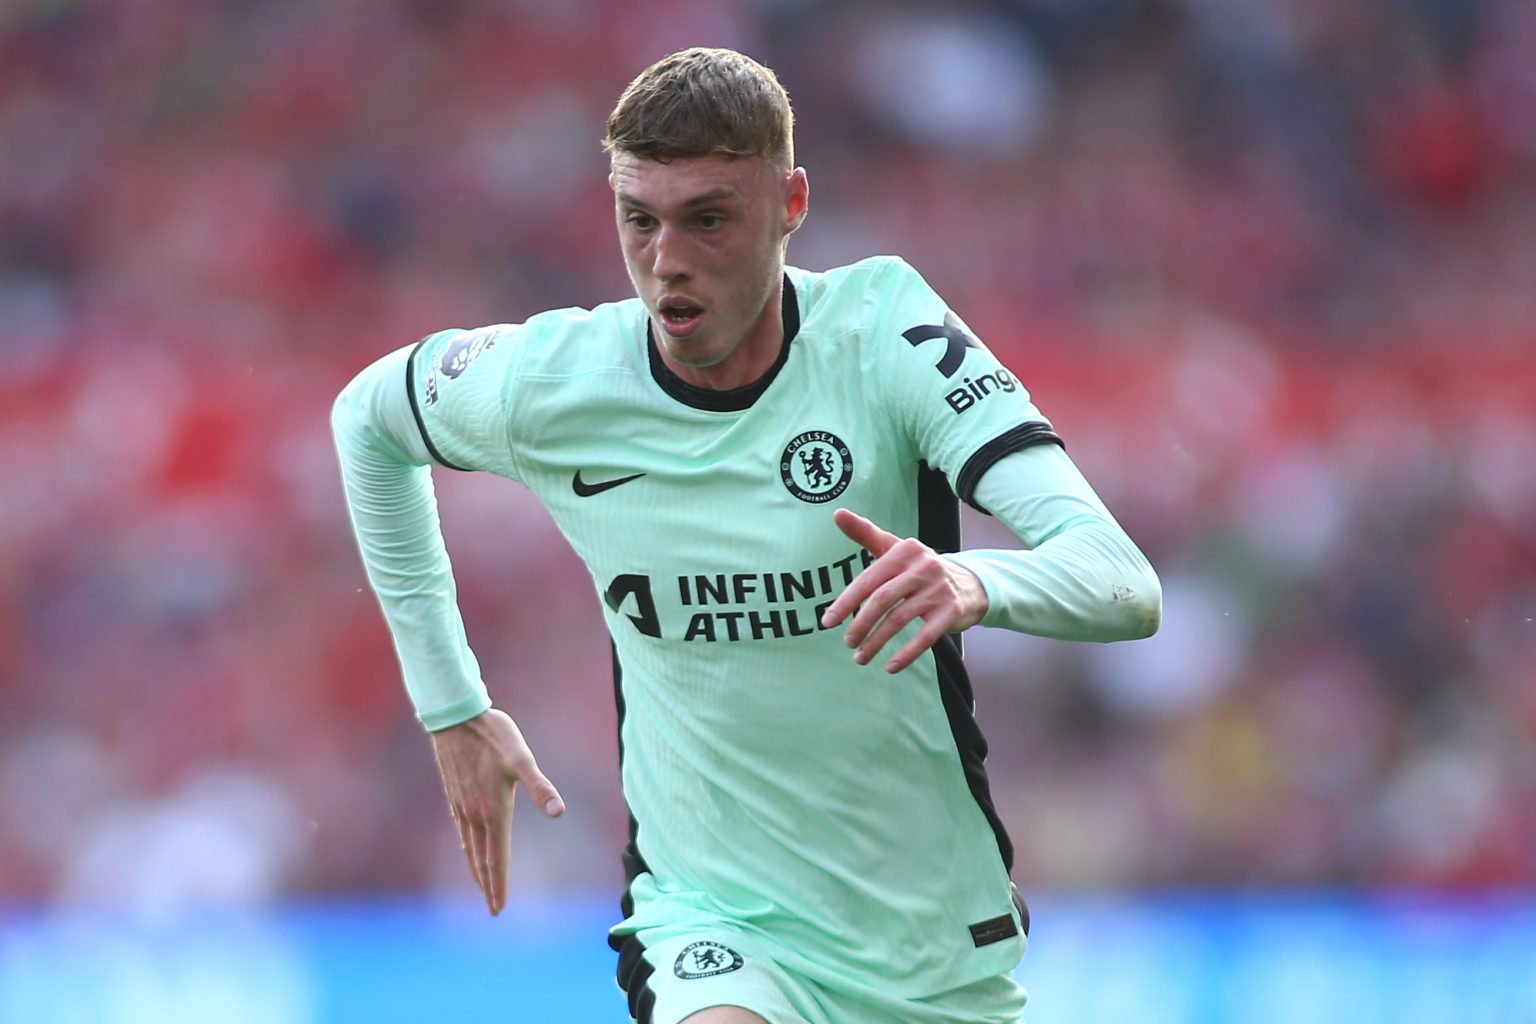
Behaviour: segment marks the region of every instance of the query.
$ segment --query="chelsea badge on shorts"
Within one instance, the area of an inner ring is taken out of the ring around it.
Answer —
[[[674,974],[681,979],[699,979],[731,972],[743,966],[743,957],[728,946],[710,941],[699,941],[686,946],[679,954],[674,963]]]
[[[836,499],[847,487],[853,473],[853,461],[848,447],[837,435],[821,430],[809,430],[796,435],[786,446],[780,458],[779,468],[783,483],[794,496],[804,502],[819,504]]]

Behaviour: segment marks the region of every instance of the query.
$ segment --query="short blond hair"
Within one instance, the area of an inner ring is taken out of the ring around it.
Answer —
[[[666,56],[639,74],[623,92],[608,119],[603,146],[610,153],[620,152],[664,162],[674,159],[710,155],[761,157],[788,167],[793,163],[793,113],[789,98],[774,72],[751,58],[730,49],[695,47]]]

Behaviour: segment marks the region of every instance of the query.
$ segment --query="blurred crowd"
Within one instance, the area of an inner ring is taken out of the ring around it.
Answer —
[[[970,0],[962,3],[652,0],[21,1],[0,6],[0,901],[148,908],[385,890],[471,893],[432,765],[350,537],[326,423],[331,397],[367,361],[438,328],[500,321],[626,295],[599,142],[605,114],[627,79],[665,52],[696,43],[737,46],[776,68],[795,101],[814,203],[790,259],[815,270],[881,251],[904,254],[1022,377],[1078,462],[1162,573],[1166,625],[1151,641],[1092,648],[976,629],[966,638],[997,800],[1018,846],[1021,886],[1536,884],[1536,60],[1536,8],[1526,0]],[[505,481],[439,472],[438,487],[470,633],[495,698],[516,717],[572,810],[558,823],[525,811],[514,830],[514,889],[618,888],[626,818],[618,790],[609,653],[590,580],[529,495]],[[968,543],[1007,543],[988,519],[969,517]]]

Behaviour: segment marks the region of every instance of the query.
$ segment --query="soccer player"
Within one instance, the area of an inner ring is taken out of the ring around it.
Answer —
[[[464,634],[428,467],[490,471],[519,481],[540,498],[593,576],[614,650],[624,793],[632,816],[622,917],[610,933],[631,1015],[642,1024],[1017,1022],[1025,996],[1011,975],[1023,951],[1028,916],[1010,880],[1011,846],[992,804],[957,633],[977,623],[1072,640],[1109,641],[1150,635],[1159,625],[1162,597],[1155,573],[1084,480],[1024,388],[905,261],[881,256],[822,273],[786,266],[786,242],[808,214],[808,175],[793,163],[791,106],[774,73],[735,51],[694,48],[663,58],[632,81],[608,119],[606,140],[620,245],[636,294],[623,302],[540,313],[520,323],[439,332],[368,367],[338,397],[332,420],[352,521],[419,719],[428,731],[473,876],[493,915],[505,905],[513,795],[518,785],[551,817],[565,808],[512,719],[492,706]],[[1023,541],[1020,549],[959,551],[957,496],[996,516]]]

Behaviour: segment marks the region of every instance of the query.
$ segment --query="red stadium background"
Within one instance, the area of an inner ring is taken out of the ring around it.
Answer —
[[[1522,0],[1009,3],[639,2],[22,3],[0,8],[0,904],[41,907],[240,905],[384,892],[470,894],[470,884],[348,531],[326,421],[330,398],[367,361],[429,332],[626,295],[598,139],[607,108],[629,77],[664,51],[699,42],[740,47],[777,68],[796,104],[813,210],[790,259],[814,270],[880,251],[910,259],[1019,376],[1165,580],[1166,626],[1152,641],[1092,649],[977,631],[968,639],[997,799],[1020,848],[1016,876],[1026,890],[1306,886],[1528,892],[1536,880],[1536,50],[1536,9]],[[617,891],[625,816],[617,790],[608,650],[590,581],[536,505],[511,483],[438,474],[469,629],[495,698],[518,718],[572,812],[557,824],[521,817],[514,844],[514,892]],[[967,521],[972,544],[995,536],[980,516]]]

